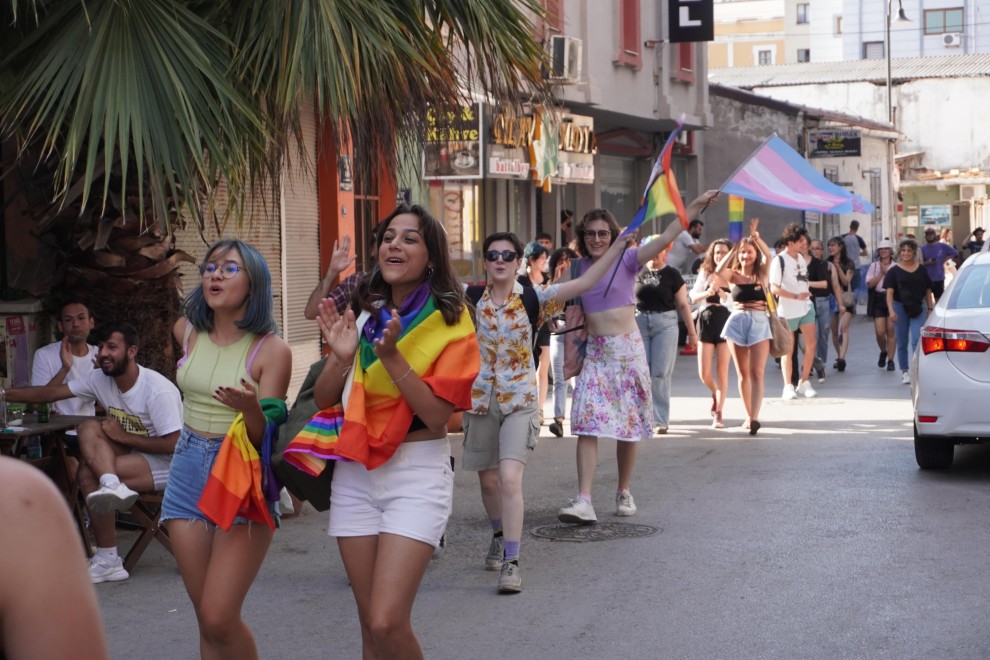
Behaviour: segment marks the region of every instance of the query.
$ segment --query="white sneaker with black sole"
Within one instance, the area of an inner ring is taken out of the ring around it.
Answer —
[[[558,520],[565,523],[584,524],[592,524],[598,521],[592,504],[576,496],[558,511]]]

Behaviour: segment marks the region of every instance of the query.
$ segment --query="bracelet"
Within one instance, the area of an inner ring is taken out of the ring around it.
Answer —
[[[408,370],[402,376],[397,379],[391,380],[392,385],[396,385],[400,382],[405,379],[413,372],[413,368],[410,366]]]

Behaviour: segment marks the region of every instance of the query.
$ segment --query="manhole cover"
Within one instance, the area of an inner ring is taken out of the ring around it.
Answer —
[[[582,542],[593,541],[602,541],[618,539],[647,537],[662,532],[662,529],[642,524],[611,522],[600,522],[592,525],[579,525],[559,523],[535,527],[530,530],[531,534],[539,538],[562,541]]]

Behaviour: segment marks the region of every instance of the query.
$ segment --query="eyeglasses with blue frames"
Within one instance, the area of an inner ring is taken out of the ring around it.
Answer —
[[[592,230],[585,230],[582,232],[585,239],[592,239],[596,237],[602,240],[607,239],[611,237],[611,231],[607,230],[600,230],[596,231]]]
[[[496,251],[498,250],[490,250],[485,253],[485,259],[489,262],[496,262],[501,257],[502,261],[507,263],[515,261],[518,257],[518,253],[514,251],[508,250]]]
[[[230,279],[237,275],[243,268],[235,262],[228,261],[221,264],[210,262],[205,263],[200,266],[200,273],[202,277],[211,277],[219,271],[221,279]]]

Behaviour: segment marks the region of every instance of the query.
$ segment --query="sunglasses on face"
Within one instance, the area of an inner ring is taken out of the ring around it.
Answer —
[[[485,259],[489,262],[496,262],[501,257],[502,261],[507,263],[515,261],[519,253],[509,250],[496,251],[498,250],[490,250],[485,253]]]
[[[603,240],[607,239],[611,237],[611,232],[608,230],[600,230],[596,231],[592,230],[586,230],[582,232],[585,239],[592,239],[596,237]]]
[[[200,269],[201,276],[206,277],[212,276],[219,271],[221,279],[230,279],[237,275],[241,268],[236,262],[225,262],[219,265],[212,262],[201,264]]]

